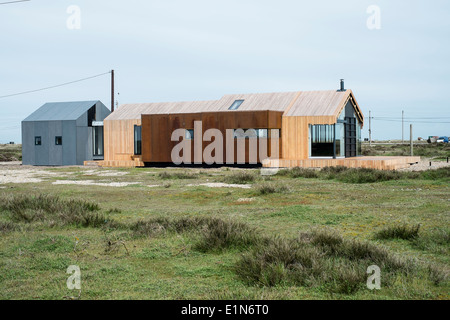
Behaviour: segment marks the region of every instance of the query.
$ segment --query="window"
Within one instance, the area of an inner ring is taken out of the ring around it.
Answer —
[[[94,126],[93,129],[93,155],[96,156],[103,156],[103,127],[101,126]]]
[[[333,125],[311,125],[311,157],[332,157],[334,153],[333,149],[334,137],[334,129],[335,129]]]
[[[35,145],[41,145],[41,136],[35,136]]]
[[[237,100],[227,109],[230,110],[237,110],[244,101],[245,100]]]
[[[234,131],[234,138],[268,138],[269,130],[269,129],[236,129]],[[272,129],[270,129],[270,130],[274,130]]]
[[[62,137],[60,136],[56,136],[55,139],[55,145],[62,145]]]
[[[187,129],[185,133],[185,139],[188,140],[193,140],[194,138],[194,130],[190,129]]]
[[[141,128],[143,127],[135,125],[134,128],[134,154],[137,155],[141,155],[142,153],[142,148],[141,150],[142,143],[142,139]]]

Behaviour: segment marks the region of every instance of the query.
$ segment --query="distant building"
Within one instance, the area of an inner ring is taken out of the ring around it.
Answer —
[[[109,109],[100,101],[79,101],[77,102],[68,102],[46,103],[22,121],[22,163],[25,165],[48,165],[52,166],[71,165],[82,165],[85,160],[99,160],[103,159],[103,121],[110,113]]]

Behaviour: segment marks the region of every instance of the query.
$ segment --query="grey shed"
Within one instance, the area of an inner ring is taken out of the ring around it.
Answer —
[[[64,102],[46,103],[22,121],[22,163],[25,165],[61,166],[62,165],[83,165],[83,161],[94,160],[99,160],[103,159],[103,130],[102,121],[110,114],[110,110],[100,101],[78,101],[74,102]]]

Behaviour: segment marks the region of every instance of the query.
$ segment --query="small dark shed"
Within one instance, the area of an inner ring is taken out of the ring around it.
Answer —
[[[22,163],[25,165],[48,165],[52,166],[69,165],[83,165],[83,162],[89,160],[99,160],[103,159],[103,120],[110,114],[110,110],[100,101],[77,101],[75,102],[66,102],[46,103],[33,113],[22,121]]]

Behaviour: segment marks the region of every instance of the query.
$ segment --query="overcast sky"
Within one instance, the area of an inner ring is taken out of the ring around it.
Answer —
[[[123,103],[220,99],[223,94],[338,89],[340,77],[345,79],[346,87],[352,89],[367,121],[370,109],[374,117],[400,118],[403,109],[406,117],[434,123],[414,123],[414,136],[450,135],[450,0],[421,1],[407,0],[327,0],[307,1],[221,0],[158,1],[130,0],[126,1],[104,0],[32,0],[27,2],[0,5],[1,48],[0,53],[0,96],[51,86],[114,70],[116,74],[116,98]],[[20,121],[46,102],[82,100],[99,100],[110,107],[110,77],[105,76],[54,89],[0,99],[0,142],[21,141]],[[401,138],[401,122],[373,119],[373,139]],[[380,9],[380,29],[368,29],[376,22],[366,10],[374,4]],[[67,12],[70,5],[79,6],[81,19],[80,29],[69,29],[67,23],[76,27],[75,11]],[[409,120],[405,120],[405,137],[409,138]],[[368,120],[363,129],[363,137],[368,137]]]

